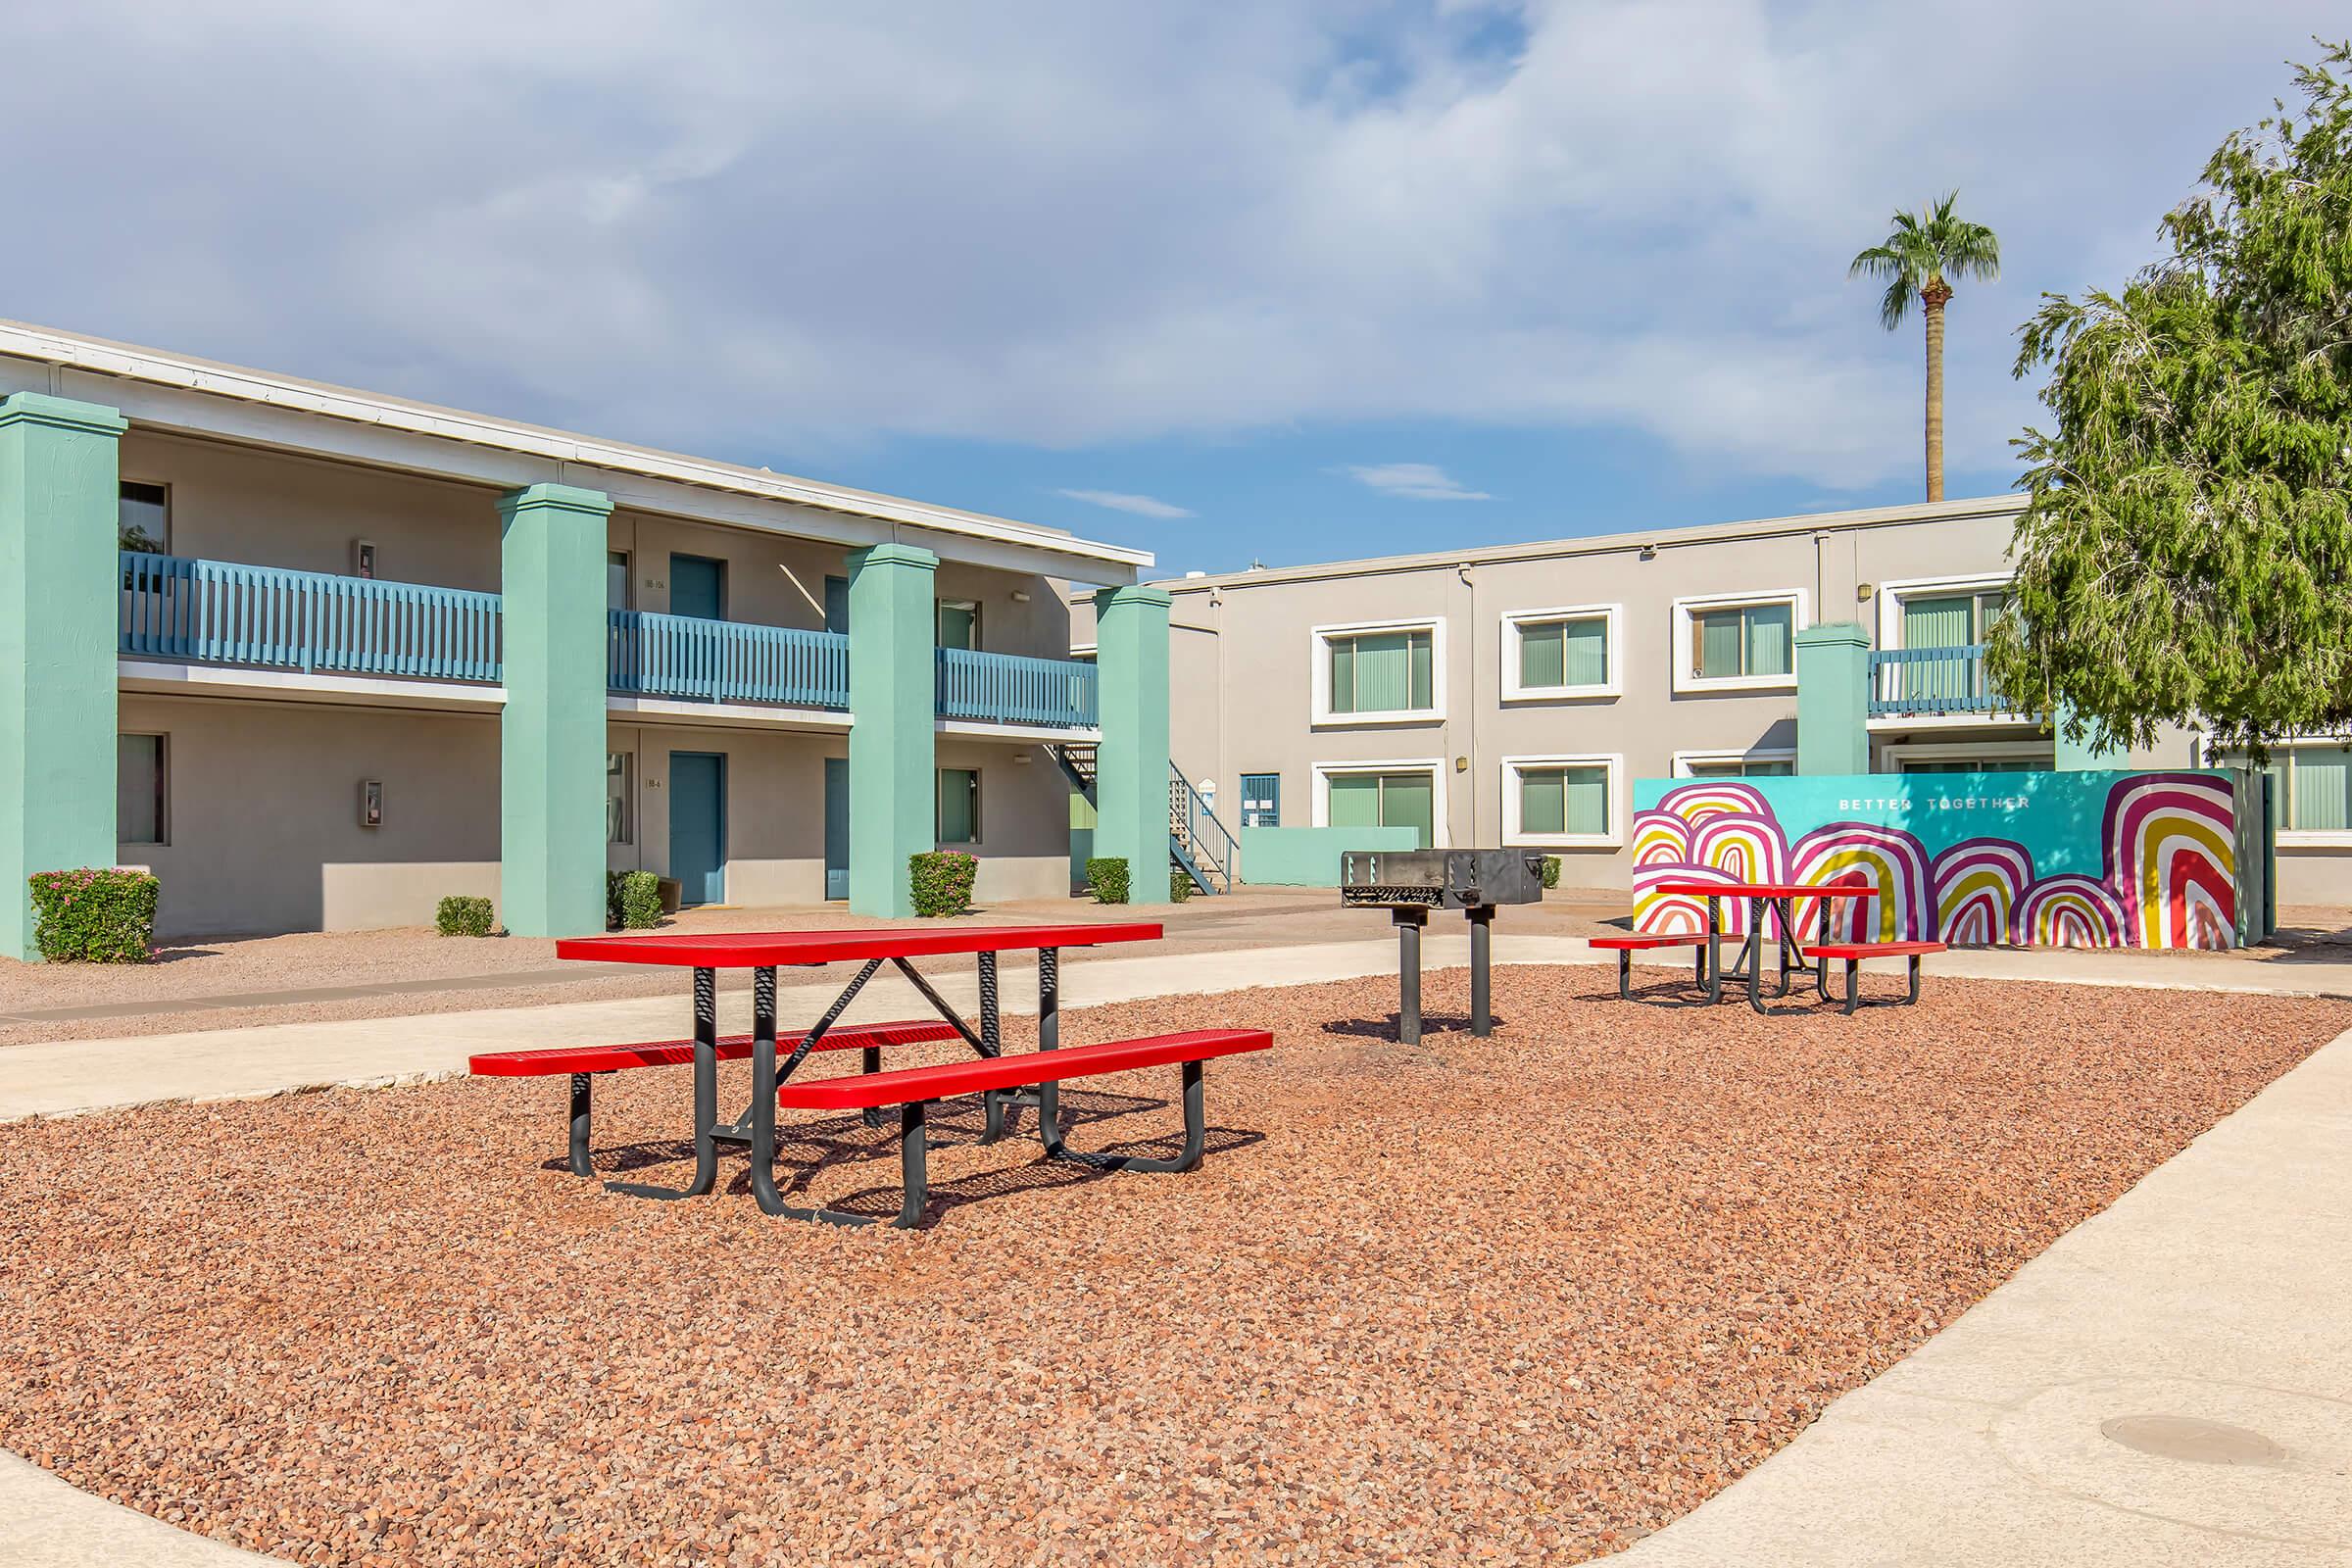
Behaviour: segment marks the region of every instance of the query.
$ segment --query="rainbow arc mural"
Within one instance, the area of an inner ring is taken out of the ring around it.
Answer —
[[[1787,881],[1802,885],[1868,884],[1877,898],[1833,902],[1830,930],[1843,940],[1939,940],[1957,945],[2029,945],[2079,948],[2230,948],[2235,943],[2237,805],[2231,776],[2218,770],[1870,775],[1693,781],[1638,780],[1633,834],[1636,929],[1655,934],[1704,931],[1704,899],[1659,892],[1663,883]],[[1805,935],[1813,933],[1821,901],[1797,901],[1794,912]],[[1744,900],[1725,903],[1726,929],[1745,933]]]

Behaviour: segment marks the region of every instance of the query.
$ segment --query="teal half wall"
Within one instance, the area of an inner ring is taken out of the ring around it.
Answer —
[[[1239,832],[1241,881],[1252,885],[1337,888],[1343,852],[1350,851],[1410,851],[1419,847],[1419,830],[1409,826],[1396,827],[1325,828],[1242,827]]]
[[[572,937],[599,933],[606,927],[607,519],[613,506],[605,494],[559,484],[535,484],[502,498],[502,630],[505,699],[501,721],[501,921],[514,936]]]
[[[2220,769],[2150,772],[2091,768],[2075,771],[1879,774],[1696,780],[1652,778],[1636,780],[1633,851],[1636,929],[1662,934],[1704,929],[1708,887],[1749,882],[1868,885],[1871,897],[1834,902],[1832,934],[1851,940],[1934,940],[1966,945],[2019,944],[2091,948],[2227,948],[2236,944],[2241,903],[2261,896],[2258,867],[2265,853],[2258,774]],[[1720,895],[1727,927],[1745,931],[1746,900]],[[1819,902],[1799,899],[1795,912],[1803,936],[1814,936]]]
[[[21,392],[0,402],[0,954],[23,959],[36,958],[27,877],[40,872],[117,863],[117,651],[120,586],[118,447],[127,423],[111,408]]]

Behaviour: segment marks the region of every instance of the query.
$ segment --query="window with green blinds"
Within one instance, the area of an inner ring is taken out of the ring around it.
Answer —
[[[942,845],[964,845],[978,842],[980,822],[980,783],[978,770],[966,768],[940,768],[937,773],[937,842]]]
[[[1520,833],[1527,835],[1600,836],[1609,833],[1607,768],[1598,764],[1518,768]]]
[[[1786,676],[1792,671],[1793,606],[1784,602],[1696,611],[1690,613],[1692,675],[1704,679]]]
[[[1338,635],[1328,639],[1330,665],[1330,710],[1333,714],[1424,711],[1434,710],[1434,638],[1428,629]]]
[[[1419,848],[1432,848],[1434,841],[1434,791],[1430,772],[1416,770],[1387,773],[1335,773],[1328,776],[1326,822],[1334,828],[1409,827],[1417,831]]]
[[[1717,761],[1693,762],[1687,765],[1686,776],[1696,778],[1793,776],[1793,762],[1786,760],[1730,760]]]
[[[1529,690],[1604,686],[1609,681],[1607,618],[1598,615],[1518,623],[1520,658],[1520,687]]]

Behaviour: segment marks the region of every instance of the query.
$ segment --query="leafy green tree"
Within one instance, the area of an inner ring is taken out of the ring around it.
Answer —
[[[2022,330],[2016,374],[2050,367],[2042,399],[2056,424],[2019,438],[2029,503],[2015,531],[2013,611],[1991,629],[1990,679],[2018,710],[2069,713],[2069,732],[2105,744],[2151,742],[2160,724],[2202,724],[2216,744],[2259,754],[2280,736],[2352,729],[2352,86],[2342,76],[2352,45],[2324,46],[2323,62],[2295,70],[2303,105],[2230,135],[2207,163],[2200,190],[2161,223],[2172,254],[2142,270],[2120,294],[2050,295]]]
[[[1943,500],[1943,354],[1945,310],[1954,293],[1953,279],[1994,279],[1999,271],[1998,239],[1989,227],[1958,218],[1953,211],[1957,193],[1951,192],[1918,214],[1895,212],[1886,240],[1857,254],[1849,268],[1849,277],[1867,275],[1887,281],[1881,305],[1882,322],[1889,332],[1898,327],[1915,302],[1922,308],[1926,337],[1925,457],[1927,500]]]

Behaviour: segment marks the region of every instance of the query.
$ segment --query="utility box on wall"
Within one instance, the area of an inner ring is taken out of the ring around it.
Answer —
[[[2116,770],[1837,775],[1707,780],[1637,780],[1634,833],[1636,929],[1648,933],[1697,932],[1706,928],[1705,900],[1658,891],[1665,882],[1866,883],[1879,891],[1833,911],[1832,931],[1850,940],[1938,940],[1957,945],[2025,945],[2083,948],[2230,948],[2243,941],[2241,913],[2265,908],[2267,856],[2239,828],[2256,810],[2247,783],[2234,769],[2151,772]],[[1744,930],[1745,900],[1722,900],[1726,929]],[[1799,900],[1797,916],[1809,936],[1816,908]]]

